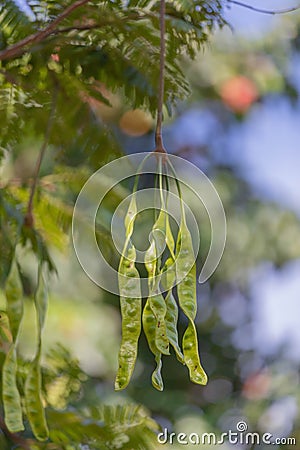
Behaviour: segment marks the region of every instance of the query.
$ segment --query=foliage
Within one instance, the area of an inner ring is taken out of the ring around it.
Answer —
[[[92,158],[93,152],[97,152],[98,162],[109,156],[102,154],[99,144],[106,125],[95,115],[94,106],[99,103],[109,104],[104,88],[122,93],[134,107],[143,106],[155,113],[159,54],[158,25],[158,14],[159,2],[132,1],[125,4],[121,2],[91,2],[75,9],[51,31],[45,39],[24,46],[14,54],[10,49],[14,50],[23,38],[39,33],[53,23],[66,8],[70,7],[70,2],[51,2],[46,3],[28,2],[27,13],[19,10],[12,1],[2,3],[0,16],[1,40],[0,56],[1,108],[0,119],[2,124],[1,143],[3,149],[23,140],[30,125],[38,136],[46,125],[54,91],[57,96],[56,115],[50,142],[56,146],[60,153],[72,151],[71,141],[76,147],[76,152],[83,152],[84,160]],[[169,109],[173,102],[189,93],[187,82],[178,64],[181,54],[186,53],[193,57],[197,49],[207,41],[215,24],[222,25],[221,4],[216,0],[212,6],[205,1],[193,2],[180,1],[167,3],[167,48],[165,81],[166,89],[165,102]],[[84,142],[83,149],[79,142]],[[113,156],[110,150],[109,157]]]
[[[117,124],[125,108],[143,108],[155,114],[158,76],[158,17],[159,1],[77,1],[78,9],[69,1],[25,1],[22,10],[12,1],[2,1],[0,7],[0,144],[2,161],[0,187],[0,285],[5,289],[13,257],[17,255],[24,299],[33,306],[38,264],[42,264],[53,288],[57,275],[65,277],[57,248],[68,257],[70,226],[73,205],[77,194],[90,174],[106,162],[121,154],[125,138],[119,131]],[[168,360],[163,370],[168,376],[163,396],[148,388],[153,363],[146,346],[145,336],[141,337],[141,353],[132,385],[123,396],[111,397],[111,381],[116,368],[112,362],[109,338],[96,343],[105,363],[100,376],[87,375],[68,351],[61,346],[52,349],[39,364],[42,375],[40,394],[45,408],[50,438],[45,442],[38,442],[26,417],[24,400],[26,380],[31,361],[18,346],[16,381],[21,398],[25,432],[10,433],[1,419],[0,447],[4,449],[19,448],[58,450],[157,448],[156,434],[159,428],[150,415],[182,432],[191,422],[196,429],[223,431],[231,417],[246,417],[254,430],[259,428],[259,419],[281,400],[292,396],[299,400],[297,365],[284,358],[285,349],[271,360],[257,355],[253,347],[243,348],[236,336],[241,329],[250,336],[249,278],[257,266],[268,261],[278,269],[299,256],[299,218],[289,211],[253,195],[246,183],[224,164],[219,166],[208,149],[199,149],[205,154],[209,169],[224,203],[228,219],[228,243],[220,268],[208,284],[200,289],[201,308],[195,320],[200,338],[202,359],[211,381],[204,389],[187,383],[185,369]],[[293,32],[277,33],[268,39],[227,51],[226,39],[214,42],[214,52],[201,59],[202,71],[197,60],[192,65],[187,61],[202,52],[216,27],[224,25],[223,10],[228,2],[197,0],[167,1],[167,35],[165,112],[176,111],[176,100],[186,98],[190,91],[187,79],[191,80],[194,94],[217,119],[225,135],[232,125],[237,126],[247,117],[248,109],[236,111],[226,105],[221,89],[226,75],[248,77],[255,85],[259,94],[253,102],[257,105],[266,97],[283,93],[295,103],[299,94],[288,76],[288,57],[299,50],[299,25],[295,18]],[[74,287],[82,304],[92,300],[101,314],[104,304],[117,305],[116,297],[96,293],[89,296],[79,285],[78,267],[64,282]],[[236,323],[224,320],[222,310],[229,301],[237,298],[245,310]],[[35,165],[41,149],[46,145],[47,150],[38,178],[32,208],[33,222],[28,214],[29,199],[36,176]],[[128,194],[126,187],[120,187],[112,192],[104,206],[108,218],[116,204]],[[97,228],[97,239],[112,259],[109,231],[101,221]],[[61,294],[62,327],[72,317]],[[9,345],[1,341],[0,362],[2,367]],[[179,338],[188,324],[183,316],[179,316]],[[7,324],[1,328],[1,340],[10,335]],[[204,248],[209,245],[209,236],[204,223]],[[182,155],[189,157],[190,148],[182,148]],[[151,150],[150,138],[142,142]],[[23,324],[33,334],[32,323]],[[59,337],[59,330],[54,328],[51,332]],[[268,64],[256,64],[265,58]]]
[[[5,157],[5,170],[12,164],[17,167],[24,143],[32,144],[37,161],[34,170],[29,163],[27,172],[22,170],[15,178],[5,177],[1,181],[0,203],[1,227],[1,284],[6,290],[6,305],[7,319],[2,327],[3,340],[12,335],[11,339],[2,342],[3,356],[3,405],[5,418],[4,433],[13,442],[19,442],[14,434],[23,429],[23,413],[27,419],[34,436],[41,441],[50,440],[49,448],[77,448],[84,444],[99,448],[151,448],[157,426],[142,408],[127,406],[95,408],[83,413],[91,422],[86,424],[79,411],[66,410],[58,412],[57,408],[68,408],[72,393],[81,387],[82,375],[70,362],[70,356],[61,349],[52,354],[50,368],[41,363],[42,334],[47,306],[46,280],[56,269],[48,248],[55,246],[62,250],[66,248],[74,198],[92,169],[117,155],[119,150],[105,121],[98,112],[99,107],[111,105],[108,92],[117,92],[135,107],[146,108],[154,114],[157,101],[159,46],[159,2],[132,1],[126,2],[102,2],[79,0],[74,3],[68,1],[54,2],[41,2],[34,1],[24,2],[20,8],[14,1],[2,1],[0,9],[0,113],[1,129],[0,146]],[[187,95],[190,90],[178,63],[183,52],[192,58],[210,36],[215,25],[224,25],[221,3],[217,0],[212,5],[205,1],[182,1],[168,2],[166,10],[167,40],[164,102],[169,111],[176,100]],[[36,313],[37,348],[32,362],[16,358],[18,332],[23,318],[23,290],[33,297]],[[36,285],[28,287],[22,265],[23,252],[35,256],[38,267]],[[39,171],[45,150],[49,144],[55,160],[45,173]],[[31,448],[48,448],[48,444],[30,443]],[[23,446],[31,436],[27,422]],[[18,304],[18,317],[13,316]],[[105,231],[99,228],[100,239]],[[44,405],[48,412],[44,418]],[[107,149],[102,151],[106,141]]]

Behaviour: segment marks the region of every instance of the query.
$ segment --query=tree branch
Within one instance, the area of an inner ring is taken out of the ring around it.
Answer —
[[[10,59],[21,55],[25,52],[27,47],[40,42],[46,38],[54,32],[59,24],[75,10],[89,2],[89,0],[76,0],[73,4],[66,8],[64,12],[62,13],[45,28],[23,39],[0,52],[0,61]]]
[[[257,12],[265,14],[273,15],[277,15],[289,13],[300,9],[300,5],[294,7],[278,10],[269,10],[263,9],[244,3],[237,0],[227,0],[228,2],[229,3],[234,4],[241,7]]]

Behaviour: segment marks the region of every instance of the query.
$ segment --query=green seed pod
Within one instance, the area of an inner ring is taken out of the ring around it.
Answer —
[[[141,330],[142,301],[138,271],[135,266],[136,252],[134,247],[130,240],[134,228],[134,224],[137,210],[135,194],[133,195],[125,218],[125,222],[126,238],[123,251],[118,270],[119,274],[118,278],[120,294],[120,303],[122,322],[122,335],[120,348],[118,358],[118,369],[115,381],[115,390],[121,390],[126,388],[130,381],[136,362],[138,347],[138,342]]]
[[[125,276],[119,277],[120,301],[122,321],[122,338],[119,353],[119,363],[118,370],[115,382],[115,390],[121,390],[127,387],[130,381],[134,369],[137,356],[138,346],[138,342],[141,330],[142,302],[139,281],[139,274],[132,261],[128,268],[126,257],[124,257],[121,261],[119,268],[119,273]]]
[[[0,311],[0,352],[5,354],[5,356],[8,352],[13,340],[9,325],[9,320],[7,315],[5,311]]]
[[[11,433],[15,433],[24,430],[22,415],[22,411],[20,394],[18,390],[16,379],[17,368],[17,364],[16,351],[13,343],[6,356],[3,366],[2,373],[2,392],[5,424]]]
[[[190,321],[188,326],[183,336],[182,347],[183,345],[184,360],[188,368],[191,381],[197,384],[206,385],[208,380],[207,381],[207,376],[200,362],[198,351],[198,344],[197,333],[196,328],[194,322]]]
[[[165,299],[167,310],[165,320],[167,337],[170,343],[174,349],[177,358],[180,362],[184,364],[184,357],[180,348],[178,341],[177,323],[178,321],[178,309],[177,304],[171,291],[169,291]]]
[[[5,287],[5,291],[7,306],[7,310],[6,310],[10,325],[10,328],[13,338],[14,343],[17,339],[18,334],[23,315],[23,290],[18,268],[15,260],[13,260],[11,266],[10,272],[6,281]]]
[[[49,432],[46,419],[45,414],[41,393],[42,387],[42,382],[40,364],[40,352],[35,359],[31,362],[28,373],[26,378],[25,387],[25,395],[26,411],[28,419],[34,435],[39,441],[43,441],[47,440],[49,436]]]
[[[42,332],[44,325],[46,316],[48,301],[48,296],[47,289],[43,275],[41,266],[40,265],[38,276],[38,283],[34,298],[34,302],[37,316],[37,323],[38,345],[35,358],[31,363],[29,369],[26,379],[24,388],[26,411],[28,419],[34,435],[38,440],[43,441],[47,440],[49,436],[49,432],[45,415],[44,405],[43,405],[41,392],[42,390],[42,381],[40,364],[42,345]]]
[[[3,364],[2,375],[2,392],[4,415],[5,423],[9,431],[13,433],[24,430],[22,414],[21,400],[17,385],[16,375],[17,369],[16,346],[21,322],[23,317],[23,292],[22,285],[16,261],[13,260],[7,280],[6,279],[5,291],[7,306],[7,316],[12,339],[11,346],[5,348],[8,350]]]
[[[149,299],[148,299],[144,308],[142,317],[143,325],[144,332],[151,352],[154,354],[156,363],[157,365],[152,375],[152,383],[154,387],[158,390],[163,391],[163,382],[161,374],[162,365],[161,358],[161,352],[157,349],[156,344],[156,325],[157,321],[150,306]]]
[[[169,342],[168,340],[165,319],[167,309],[164,297],[160,294],[156,294],[156,295],[149,297],[149,304],[152,311],[154,315],[156,320],[155,341],[157,349],[163,354],[168,355],[170,354],[169,349]]]
[[[165,319],[167,336],[170,343],[175,350],[176,356],[179,361],[184,364],[184,358],[178,342],[177,321],[178,323],[178,307],[176,302],[172,293],[172,286],[174,285],[176,277],[174,260],[172,258],[168,258],[163,267],[162,276],[161,280],[163,288],[170,287],[165,298],[166,307],[167,309]]]
[[[182,343],[183,349],[184,361],[188,368],[191,381],[202,385],[207,383],[207,376],[200,362],[200,358],[198,352],[198,342],[196,329],[194,323],[197,310],[196,283],[196,267],[191,235],[186,225],[185,216],[183,216],[181,221],[176,248],[176,252],[178,256],[176,262],[176,270],[177,278],[181,280],[177,287],[178,298],[180,307],[189,320],[189,324],[184,334]],[[182,207],[182,214],[184,214],[184,210]]]

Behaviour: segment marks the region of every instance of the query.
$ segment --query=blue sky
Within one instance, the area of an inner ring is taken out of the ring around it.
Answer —
[[[231,5],[230,9],[227,10],[226,17],[234,29],[237,34],[249,38],[254,39],[258,38],[271,29],[277,27],[280,23],[280,16],[276,16],[258,13],[236,5]],[[243,3],[246,3],[252,6],[268,10],[279,10],[297,6],[300,3],[296,0],[239,0]],[[298,13],[290,13],[294,15]]]
[[[300,153],[299,149],[300,137],[300,129],[299,125],[300,115],[300,110],[299,106],[293,108],[285,97],[276,97],[265,102],[252,110],[245,122],[238,127],[234,127],[231,131],[229,138],[231,142],[226,158],[242,173],[244,178],[252,185],[254,191],[260,195],[275,201],[284,207],[292,209],[300,216],[300,178],[299,174],[300,162]]]
[[[300,104],[293,106],[284,96],[276,95],[253,107],[246,119],[238,125],[233,125],[226,137],[226,145],[217,139],[217,121],[211,112],[202,110],[196,106],[182,114],[172,128],[171,137],[173,146],[191,145],[196,148],[204,145],[214,139],[217,159],[235,168],[247,181],[256,195],[264,199],[273,201],[285,209],[290,209],[300,216]],[[300,362],[299,294],[300,290],[300,259],[289,263],[280,269],[275,269],[271,263],[265,263],[255,269],[250,284],[250,296],[252,300],[252,345],[263,355],[273,354],[284,344],[287,348],[286,357]],[[233,5],[226,18],[234,26],[233,41],[240,37],[255,40],[274,29],[280,29],[280,17],[260,14]],[[248,0],[249,4],[262,8],[278,9],[296,5],[296,1]],[[300,90],[300,56],[295,56],[290,63],[290,78]],[[191,161],[203,168],[203,158],[195,152]],[[205,124],[202,128],[199,124]]]
[[[288,100],[282,97],[276,97],[265,102],[257,108],[253,109],[246,120],[238,127],[234,127],[228,137],[231,143],[228,147],[229,151],[225,156],[239,171],[259,195],[277,202],[283,207],[291,209],[300,216],[300,104],[293,108]],[[286,349],[286,357],[300,362],[299,294],[300,290],[300,259],[289,263],[280,269],[276,269],[270,264],[262,264],[253,274],[250,292],[252,298],[253,338],[256,349],[263,355],[273,354],[283,345]],[[267,16],[239,8],[234,6],[228,16],[229,21],[233,24],[236,34],[253,39],[259,38],[263,34],[280,26],[280,17]],[[250,4],[260,7],[278,9],[296,5],[296,1],[251,0]],[[298,56],[291,64],[290,68],[291,78],[300,88],[300,62]]]

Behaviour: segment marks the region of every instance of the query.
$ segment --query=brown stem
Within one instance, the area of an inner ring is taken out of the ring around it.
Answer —
[[[14,57],[22,55],[26,50],[28,46],[39,43],[53,33],[58,25],[75,10],[84,5],[88,3],[89,0],[78,0],[68,7],[54,20],[47,26],[42,30],[35,33],[23,39],[0,52],[0,61],[10,59]]]
[[[33,216],[33,204],[34,196],[36,191],[41,165],[48,145],[53,123],[55,112],[56,106],[57,88],[54,88],[53,100],[45,134],[44,140],[39,152],[36,163],[33,176],[33,181],[31,187],[30,194],[27,206],[27,210],[25,215],[24,222],[25,226],[32,228],[34,223]]]
[[[31,450],[31,446],[29,440],[26,439],[15,433],[11,433],[8,429],[2,416],[0,416],[0,428],[5,436],[12,442],[18,446],[25,450]]]
[[[293,7],[279,10],[269,10],[258,8],[248,4],[241,2],[237,0],[228,0],[228,3],[235,4],[235,5],[243,7],[253,11],[265,14],[273,15],[277,15],[282,14],[289,13],[297,10],[300,9],[300,5],[298,6]]]
[[[167,153],[163,143],[162,134],[163,109],[164,91],[164,81],[165,59],[165,0],[161,0],[160,3],[160,56],[159,79],[158,99],[157,120],[155,134],[155,143],[156,147],[154,151],[161,153]]]

